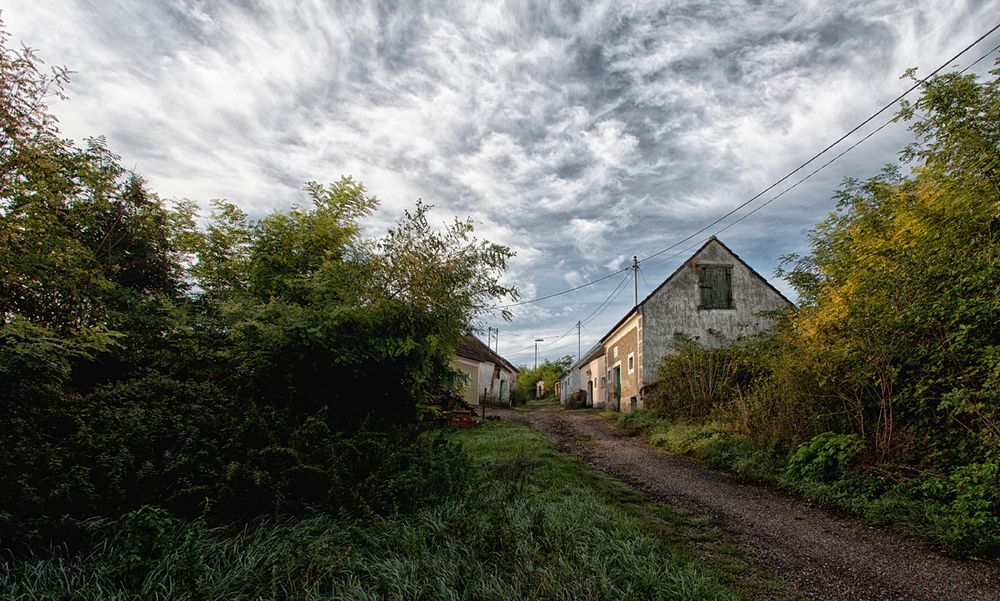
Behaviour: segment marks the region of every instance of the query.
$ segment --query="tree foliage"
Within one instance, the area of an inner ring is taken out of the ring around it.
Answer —
[[[916,141],[901,151],[901,165],[890,165],[869,180],[847,180],[836,193],[837,207],[810,232],[807,256],[787,256],[780,271],[798,292],[799,303],[767,338],[742,342],[723,351],[684,346],[662,362],[657,402],[668,416],[724,423],[728,431],[755,439],[762,448],[793,450],[785,477],[857,491],[874,490],[919,504],[910,527],[947,549],[960,554],[1000,552],[1000,340],[1000,85],[1000,68],[986,81],[954,72],[926,80],[919,99],[902,107],[897,118],[909,122]],[[841,470],[849,457],[853,473]]]
[[[68,72],[59,68],[47,74],[31,49],[9,50],[2,32],[0,43],[0,400],[0,549],[81,535],[86,520],[96,516],[112,517],[154,504],[176,515],[220,518],[311,510],[373,512],[397,511],[429,502],[464,482],[464,459],[451,447],[422,432],[416,420],[419,408],[448,383],[448,361],[461,337],[488,306],[517,291],[499,282],[513,253],[506,247],[474,239],[471,222],[458,220],[437,230],[428,223],[429,206],[420,202],[381,238],[364,239],[360,223],[379,207],[361,183],[347,176],[327,185],[309,181],[304,188],[309,204],[253,219],[231,202],[216,200],[204,226],[195,202],[163,202],[136,173],[127,173],[101,137],[80,147],[61,137],[46,102],[59,97]]]
[[[574,362],[573,355],[566,355],[554,360],[546,359],[536,367],[529,368],[525,365],[519,366],[518,387],[523,390],[530,391],[530,395],[534,397],[536,384],[540,381],[544,383],[545,396],[555,395],[555,381],[559,379]]]
[[[920,99],[902,110],[898,118],[910,120],[918,140],[901,154],[915,165],[908,177],[891,167],[866,182],[848,181],[838,193],[838,209],[811,232],[812,255],[792,268],[790,280],[799,284],[804,301],[789,335],[805,367],[814,372],[823,391],[845,403],[845,417],[855,431],[869,441],[878,458],[946,461],[966,461],[1000,453],[997,406],[1000,306],[1000,275],[996,251],[1000,237],[1000,194],[996,172],[1000,165],[1000,88],[996,78],[983,84],[970,75],[949,74],[927,81]]]

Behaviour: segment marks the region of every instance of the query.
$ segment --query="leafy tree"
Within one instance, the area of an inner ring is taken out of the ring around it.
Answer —
[[[529,368],[525,365],[519,365],[518,386],[530,391],[531,396],[534,396],[535,387],[538,381],[543,381],[547,397],[555,393],[555,381],[559,379],[574,362],[574,356],[566,355],[555,360],[546,359],[535,368]]]
[[[791,258],[790,281],[798,286],[804,302],[789,331],[797,361],[817,374],[822,394],[845,401],[847,423],[871,444],[871,461],[906,460],[944,464],[1000,455],[998,420],[1000,324],[1000,271],[996,264],[1000,217],[1000,192],[997,175],[1000,164],[1000,88],[994,71],[992,80],[980,83],[973,75],[947,74],[925,82],[921,99],[901,110],[898,118],[910,120],[918,141],[903,152],[902,158],[915,164],[909,177],[892,167],[866,182],[848,181],[838,193],[838,209],[810,233],[811,255],[803,259]]]

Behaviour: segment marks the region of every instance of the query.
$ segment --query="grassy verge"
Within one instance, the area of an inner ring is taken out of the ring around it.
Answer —
[[[739,554],[720,543],[713,529],[646,502],[642,496],[559,452],[528,428],[507,422],[486,422],[476,429],[456,432],[453,436],[470,454],[477,473],[466,493],[417,512],[362,519],[324,515],[288,520],[263,520],[237,527],[214,527],[176,520],[157,510],[136,511],[116,522],[95,523],[95,545],[87,552],[71,554],[57,550],[49,557],[0,562],[0,595],[5,599],[401,599],[656,599],[721,600],[743,597],[778,598],[781,586],[753,572]]]
[[[848,437],[828,433],[794,449],[767,447],[749,439],[731,434],[719,424],[669,421],[645,410],[627,414],[604,413],[605,418],[614,419],[630,434],[643,436],[652,444],[674,453],[686,455],[745,480],[777,486],[796,492],[808,500],[829,508],[847,511],[875,525],[884,526],[929,543],[950,555],[995,558],[1000,548],[1000,526],[996,488],[988,486],[990,477],[995,478],[995,470],[959,470],[948,476],[918,479],[886,469],[879,471],[851,465]]]

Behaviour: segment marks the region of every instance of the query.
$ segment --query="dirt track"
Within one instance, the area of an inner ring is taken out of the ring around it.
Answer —
[[[759,559],[763,567],[793,584],[805,598],[821,600],[895,600],[962,601],[981,600],[1000,601],[1000,566],[995,562],[951,560],[920,544],[854,519],[825,511],[782,491],[740,483],[683,457],[669,455],[640,440],[625,436],[615,425],[599,417],[585,413],[550,411],[521,412],[494,410],[501,418],[524,421],[553,441],[560,450],[577,455],[595,467],[644,492],[660,503],[715,519],[729,538]]]

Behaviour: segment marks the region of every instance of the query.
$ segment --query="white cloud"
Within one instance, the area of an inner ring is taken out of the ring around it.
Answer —
[[[16,43],[26,42],[51,64],[64,64],[78,72],[68,90],[72,99],[54,106],[65,133],[75,139],[104,133],[126,166],[137,168],[163,197],[228,198],[255,215],[303,201],[302,183],[352,175],[383,201],[382,210],[364,225],[375,236],[419,198],[434,205],[433,218],[474,217],[477,235],[515,249],[508,278],[522,289],[522,299],[551,294],[629,265],[632,258],[664,249],[764,189],[908,86],[897,78],[906,67],[917,66],[925,74],[977,36],[996,11],[989,1],[724,3],[703,1],[561,4],[432,1],[387,7],[378,2],[330,4],[319,0],[258,5],[185,0],[156,3],[123,0],[111,8],[82,0],[53,3],[11,0],[1,14]],[[892,158],[906,136],[902,127],[888,129],[761,214],[751,228],[729,230],[725,235],[757,250],[749,257],[768,274],[779,255],[803,249],[802,233],[829,211],[831,193],[843,176],[867,177]],[[563,307],[592,306],[607,294],[593,287],[571,297],[518,307],[514,326],[535,329],[548,322],[576,321]],[[1000,34],[994,34],[982,48],[996,46]]]

